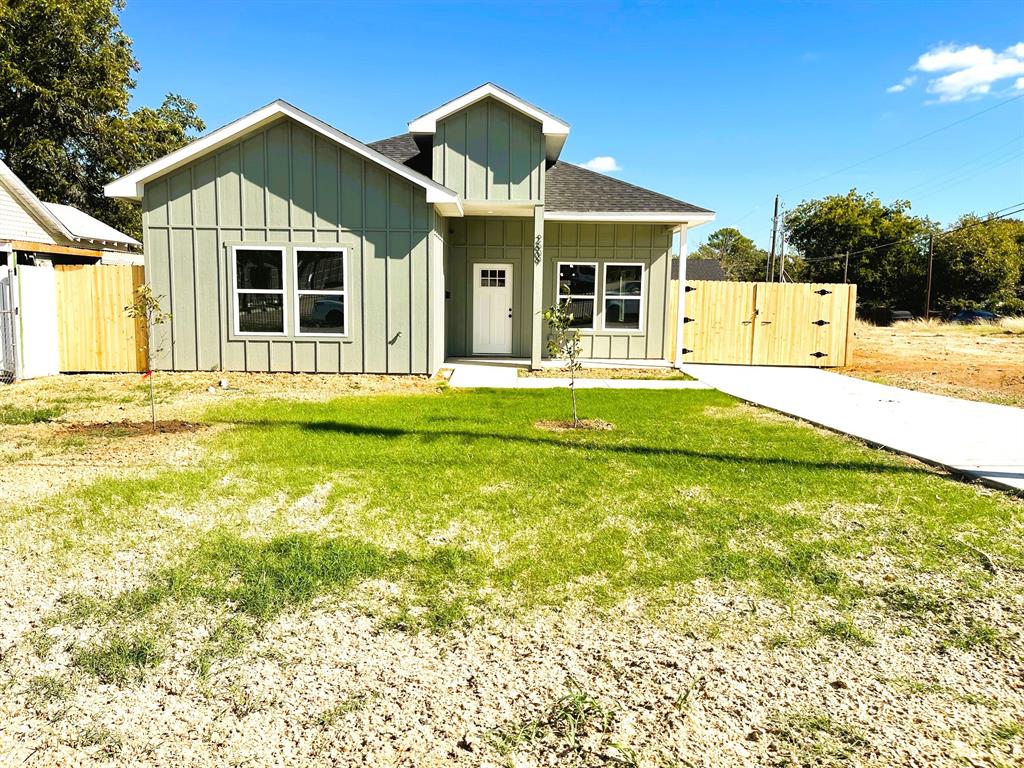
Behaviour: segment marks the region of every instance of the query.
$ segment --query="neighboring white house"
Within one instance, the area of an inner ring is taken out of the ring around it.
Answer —
[[[44,259],[57,263],[143,264],[140,242],[71,206],[41,201],[4,162],[0,160],[0,252],[24,254],[34,259]]]
[[[88,270],[93,265],[120,264],[143,265],[142,243],[71,206],[41,201],[4,162],[0,161],[0,384],[16,379],[58,374],[60,368],[55,265],[81,265]]]

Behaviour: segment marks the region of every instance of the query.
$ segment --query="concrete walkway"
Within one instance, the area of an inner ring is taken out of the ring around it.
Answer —
[[[540,389],[569,387],[569,378],[522,377],[519,374],[519,370],[527,366],[519,362],[470,361],[446,362],[444,367],[454,369],[448,384],[453,387],[464,388],[480,387],[514,389]],[[578,379],[575,386],[580,389],[606,388],[611,389],[710,389],[710,385],[697,381],[674,380],[668,379],[635,380],[615,379]]]
[[[687,373],[725,393],[868,441],[982,480],[989,484],[1018,492],[1024,491],[1024,409],[963,400],[896,388],[816,369],[687,364],[684,369]]]

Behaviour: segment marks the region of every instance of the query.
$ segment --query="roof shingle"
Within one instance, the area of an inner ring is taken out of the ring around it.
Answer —
[[[557,161],[547,168],[545,179],[545,205],[547,210],[556,212],[659,213],[713,213],[707,209],[562,161]],[[431,159],[429,148],[420,145],[412,134],[407,133],[367,144],[373,149],[398,162],[429,176]]]

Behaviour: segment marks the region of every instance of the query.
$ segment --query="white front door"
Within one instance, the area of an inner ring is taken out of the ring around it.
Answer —
[[[475,264],[473,268],[473,354],[512,354],[513,281],[512,264]]]

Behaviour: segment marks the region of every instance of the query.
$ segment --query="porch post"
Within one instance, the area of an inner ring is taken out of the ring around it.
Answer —
[[[677,369],[681,369],[683,364],[685,316],[686,272],[687,248],[686,238],[687,232],[687,227],[685,223],[678,226],[679,238],[679,262],[677,292],[677,307],[674,358],[674,364]]]
[[[542,314],[544,310],[543,292],[544,270],[544,239],[544,205],[537,205],[534,210],[534,236],[532,246],[533,272],[531,311],[531,369],[535,370],[540,368],[543,349],[543,325]]]

